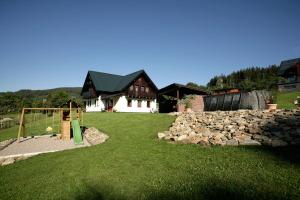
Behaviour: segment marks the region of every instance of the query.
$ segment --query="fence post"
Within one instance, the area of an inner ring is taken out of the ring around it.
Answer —
[[[224,96],[222,106],[222,110],[224,110],[224,104],[226,96],[226,93],[224,93],[223,96]]]
[[[241,94],[240,92],[239,97],[238,109],[240,109],[241,100],[242,96],[242,92]]]
[[[24,120],[24,114],[25,110],[23,107],[22,112],[22,113],[20,117],[20,121],[18,135],[17,141],[20,142],[20,139],[21,131],[23,131],[23,135],[24,137],[25,129],[24,131],[25,127]]]
[[[232,110],[233,100],[234,95],[232,93],[231,96],[231,103],[230,110]]]

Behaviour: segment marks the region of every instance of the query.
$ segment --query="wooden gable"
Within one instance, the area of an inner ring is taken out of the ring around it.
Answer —
[[[81,94],[84,99],[91,98],[97,98],[97,93],[94,85],[89,74],[88,73],[84,83],[81,93]]]
[[[157,91],[156,86],[154,86],[152,82],[146,75],[142,74],[133,81],[127,89],[126,94],[128,97],[137,98],[145,98],[152,99],[156,98],[156,93]]]

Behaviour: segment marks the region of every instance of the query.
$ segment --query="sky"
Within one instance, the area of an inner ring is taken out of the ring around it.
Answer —
[[[182,1],[154,0],[123,1],[63,0],[0,0],[0,91],[16,91],[22,89],[46,89],[60,87],[81,87],[89,70],[125,75],[141,69],[144,69],[156,85],[161,88],[174,82],[184,84],[191,82],[204,85],[215,75],[226,74],[246,67],[255,66],[263,67],[274,64],[279,65],[282,60],[300,57],[300,31],[299,0],[225,0]]]

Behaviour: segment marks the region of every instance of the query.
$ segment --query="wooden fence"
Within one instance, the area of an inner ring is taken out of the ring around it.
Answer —
[[[270,92],[262,90],[258,90],[260,91],[245,92],[235,93],[223,94],[213,95],[209,95],[204,97],[204,110],[207,111],[214,111],[219,110],[226,111],[242,109],[265,109],[266,103],[265,101],[266,97],[270,96]]]

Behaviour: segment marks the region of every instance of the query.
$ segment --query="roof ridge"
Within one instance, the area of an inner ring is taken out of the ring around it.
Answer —
[[[121,77],[125,75],[123,75],[115,74],[103,72],[95,71],[91,70],[88,70],[88,72],[91,72],[104,74],[109,75],[120,76]]]
[[[124,76],[129,76],[139,72],[145,72],[144,69],[142,69],[137,71],[136,71],[132,73],[126,75]]]
[[[284,62],[292,62],[298,60],[300,60],[300,56],[299,58],[288,59],[281,61],[281,63]]]

